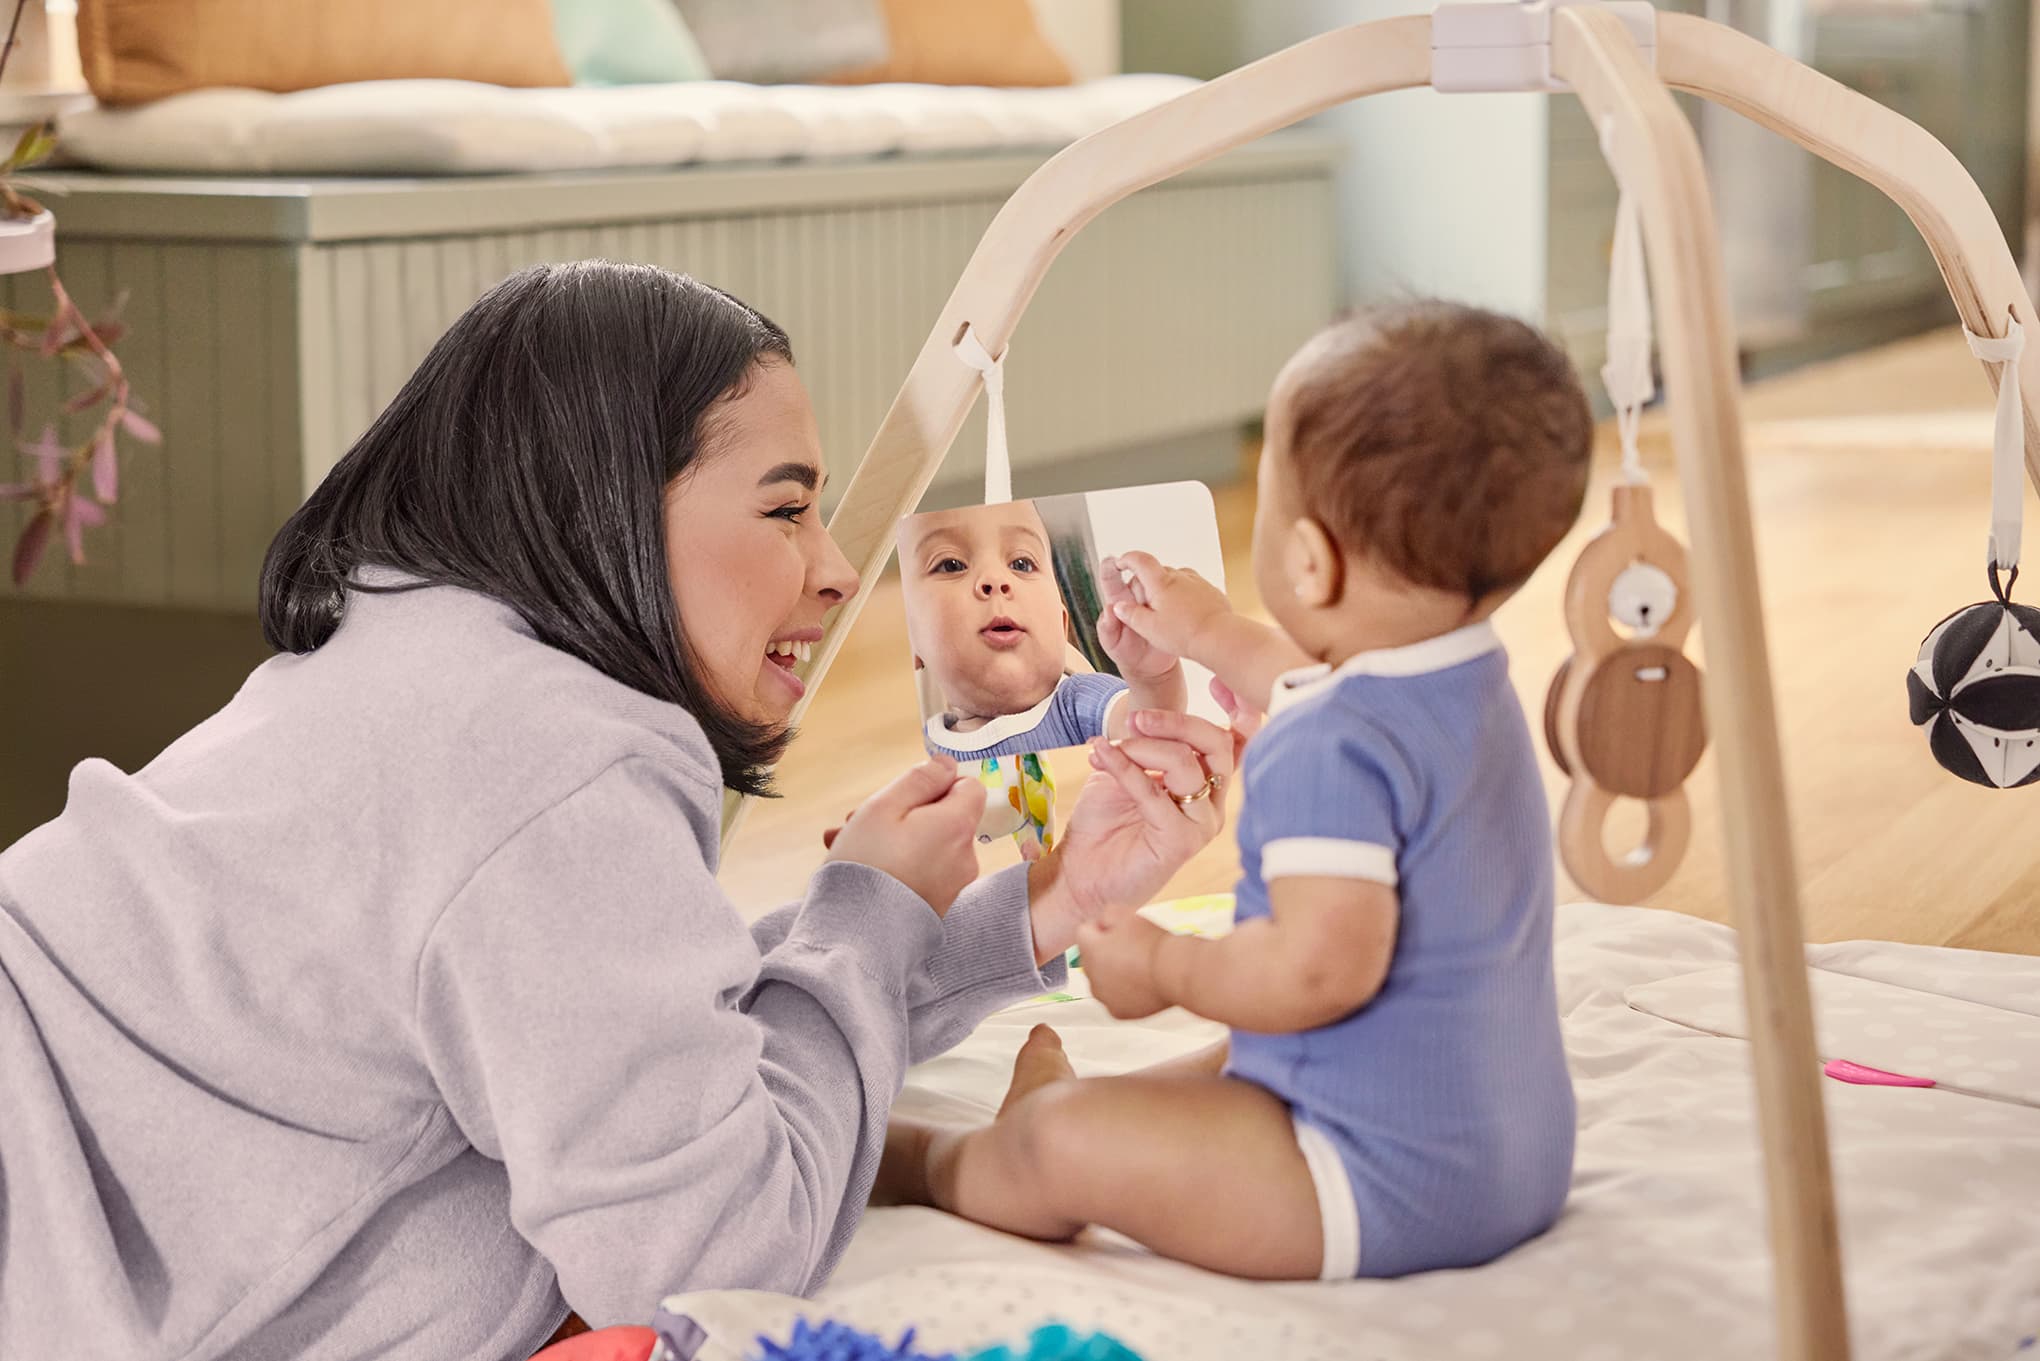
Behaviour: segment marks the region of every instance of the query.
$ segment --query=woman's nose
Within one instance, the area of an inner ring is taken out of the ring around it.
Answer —
[[[817,594],[832,606],[848,600],[858,592],[861,583],[858,574],[832,538],[825,531],[820,534],[820,549],[813,562],[811,576]]]

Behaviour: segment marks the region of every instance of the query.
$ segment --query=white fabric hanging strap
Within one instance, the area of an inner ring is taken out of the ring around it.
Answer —
[[[1607,307],[1606,361],[1600,373],[1617,421],[1625,479],[1633,484],[1647,481],[1638,450],[1637,435],[1641,411],[1656,394],[1652,363],[1654,332],[1639,213],[1634,198],[1624,184],[1613,152],[1614,122],[1604,118],[1600,130],[1601,149],[1618,184],[1618,198],[1611,254]]]
[[[2004,338],[1983,337],[1964,330],[1972,354],[1983,363],[1999,365],[1992,471],[1992,507],[1988,565],[2009,572],[2017,569],[2020,552],[2024,482],[2024,424],[2018,366],[2023,347],[2023,331],[2017,320],[2009,318]]]
[[[960,359],[982,376],[988,401],[988,431],[985,465],[985,505],[1000,504],[1012,501],[1012,490],[1003,384],[1003,354],[996,359],[987,351],[970,326],[966,326],[955,348]]]

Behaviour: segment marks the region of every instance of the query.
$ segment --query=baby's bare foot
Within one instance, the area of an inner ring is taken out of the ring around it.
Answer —
[[[1064,1051],[1059,1035],[1048,1025],[1037,1025],[1031,1031],[1016,1059],[1012,1082],[999,1110],[1001,1117],[1020,1099],[1051,1083],[1075,1078],[1074,1071]]]

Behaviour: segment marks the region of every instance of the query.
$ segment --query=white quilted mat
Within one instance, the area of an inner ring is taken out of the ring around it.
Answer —
[[[694,1316],[712,1336],[699,1361],[738,1361],[760,1332],[783,1337],[796,1314],[833,1318],[893,1336],[911,1323],[931,1350],[1017,1341],[1048,1318],[1116,1334],[1150,1361],[1509,1358],[1598,1361],[1772,1356],[1772,1315],[1749,1074],[1731,932],[1668,912],[1580,905],[1560,911],[1559,991],[1582,1118],[1574,1190],[1563,1219],[1545,1236],[1479,1270],[1327,1285],[1243,1283],[1167,1262],[1098,1232],[1069,1247],[1035,1245],[926,1210],[872,1211],[832,1284],[813,1302],[739,1291],[676,1297],[666,1307]],[[1812,946],[1822,1054],[1944,1082],[1932,1090],[1824,1083],[1836,1165],[1856,1355],[1864,1361],[2024,1361],[2040,1352],[2040,959],[1876,943]],[[1056,1024],[1080,1073],[1131,1068],[1202,1046],[1217,1029],[1176,1012],[1135,1024],[1113,1023],[1094,1002],[1076,998],[1032,1004],[994,1017],[960,1049],[915,1071],[901,1109],[926,1116],[988,1117],[1004,1087],[1012,1055],[1034,1022]]]
[[[767,86],[714,82],[608,88],[514,89],[456,81],[413,80],[354,83],[285,94],[228,88],[192,92],[131,109],[88,109],[63,118],[60,133],[68,157],[98,169],[150,173],[350,175],[434,175],[666,167],[715,162],[821,159],[1059,147],[1182,94],[1198,82],[1169,75],[1130,75],[1047,89],[997,89],[903,85],[850,87]]]

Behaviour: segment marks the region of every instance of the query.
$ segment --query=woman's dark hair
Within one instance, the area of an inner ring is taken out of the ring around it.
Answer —
[[[787,334],[751,307],[708,285],[651,266],[585,262],[527,268],[487,292],[443,335],[395,398],[280,531],[266,555],[260,590],[260,617],[266,640],[281,652],[310,653],[336,632],[356,569],[375,565],[485,594],[514,607],[540,638],[630,687],[684,707],[704,728],[731,790],[768,793],[768,773],[791,734],[732,713],[710,690],[684,639],[668,576],[663,507],[667,486],[703,455],[707,414],[763,361],[793,361]]]

